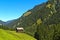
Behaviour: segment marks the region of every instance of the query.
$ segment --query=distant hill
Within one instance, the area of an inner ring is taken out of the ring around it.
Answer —
[[[7,23],[1,20],[0,21],[0,25]]]
[[[14,20],[9,20],[5,23],[8,24],[16,20],[17,19],[12,19]]]

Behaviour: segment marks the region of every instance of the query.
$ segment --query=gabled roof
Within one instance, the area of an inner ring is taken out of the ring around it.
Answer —
[[[18,30],[23,29],[25,28],[22,27],[17,27]]]

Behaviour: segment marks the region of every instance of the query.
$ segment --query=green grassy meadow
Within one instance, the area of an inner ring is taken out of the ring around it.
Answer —
[[[24,33],[17,33],[14,31],[12,31],[0,29],[0,40],[36,40],[34,38]]]

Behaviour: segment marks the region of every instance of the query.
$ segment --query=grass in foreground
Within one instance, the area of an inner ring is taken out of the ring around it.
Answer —
[[[17,33],[14,31],[4,30],[0,29],[0,40],[36,40],[34,38],[24,33]]]

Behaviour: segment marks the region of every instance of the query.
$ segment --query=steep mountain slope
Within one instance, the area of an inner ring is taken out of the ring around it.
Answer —
[[[17,20],[11,23],[10,27],[11,26],[11,28],[16,28],[16,27],[24,27],[26,30],[25,31],[28,31],[29,34],[31,32],[34,34],[35,30],[36,30],[36,27],[37,25],[36,25],[36,22],[37,20],[41,19],[42,16],[44,18],[43,16],[45,15],[45,13],[42,13],[43,11],[42,11],[45,8],[46,3],[45,3],[35,6],[33,9],[29,10],[23,14],[22,16],[18,19]],[[31,29],[33,29],[31,30]],[[46,10],[46,9],[45,10]],[[40,13],[41,12],[41,13]],[[34,32],[33,31],[34,31]]]
[[[60,31],[59,28],[60,30],[59,25],[60,27],[59,23],[60,25],[60,10],[59,12],[60,8],[60,0],[48,0],[48,2],[38,5],[37,5],[32,9],[26,12],[18,19],[11,24],[11,28],[13,29],[17,27],[24,27],[27,34],[28,33],[32,35],[37,31],[39,34],[40,36],[41,34],[40,38],[43,40],[46,38],[46,40],[53,40],[52,38],[54,37],[52,37],[56,30],[57,33],[57,35]],[[46,34],[43,33],[46,32]],[[51,28],[50,29],[50,27],[51,27]],[[56,28],[57,28],[58,29],[56,29]],[[51,34],[50,35],[50,33],[51,33]],[[46,37],[46,35],[47,35],[47,36]],[[51,36],[51,39],[50,38]]]
[[[4,30],[0,29],[0,40],[36,40],[34,38],[24,33],[17,33],[14,31]]]

